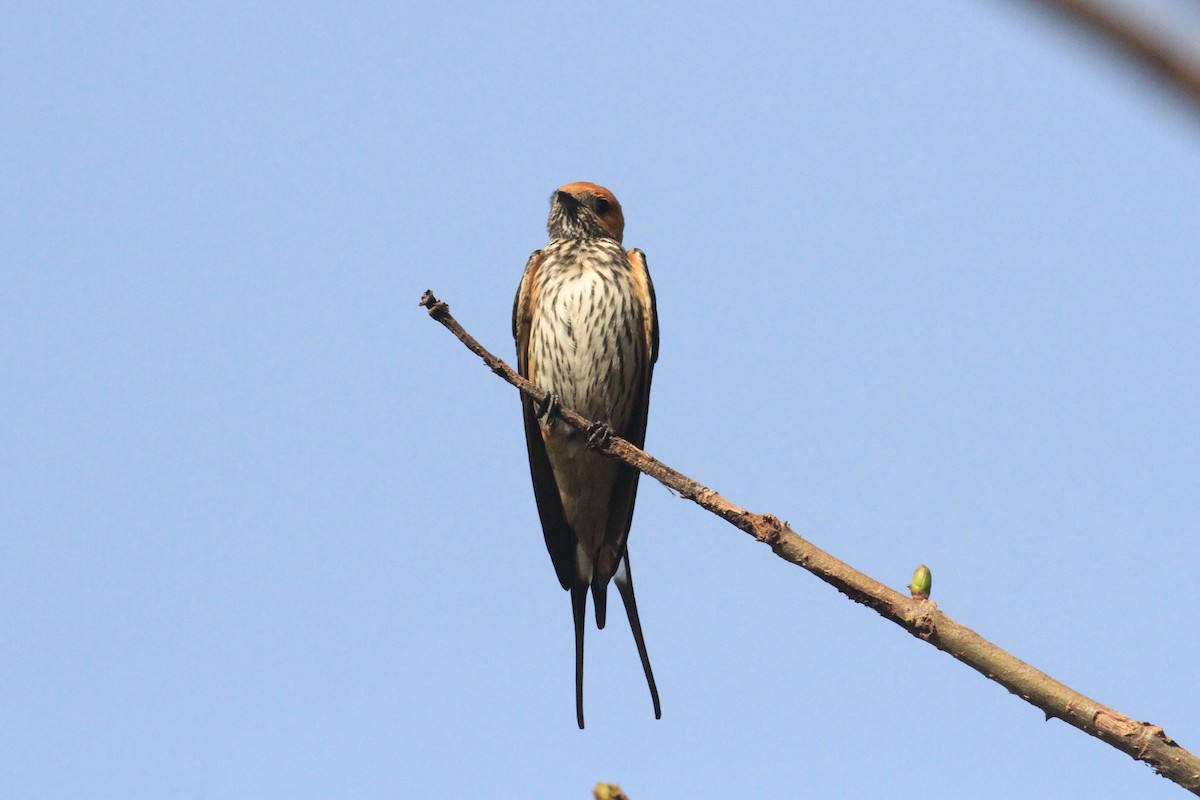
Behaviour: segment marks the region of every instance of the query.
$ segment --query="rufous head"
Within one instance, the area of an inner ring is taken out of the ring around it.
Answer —
[[[621,243],[623,235],[624,221],[621,206],[611,191],[604,187],[588,182],[574,182],[565,185],[554,192],[551,198],[551,208],[547,228],[551,239],[568,238],[611,238]]]

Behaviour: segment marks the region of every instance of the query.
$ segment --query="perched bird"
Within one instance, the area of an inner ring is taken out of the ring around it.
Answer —
[[[520,374],[552,395],[541,407],[523,396],[523,414],[532,481],[547,548],[562,587],[571,593],[576,649],[576,706],[578,726],[583,729],[583,647],[587,592],[591,589],[598,628],[604,628],[607,586],[613,577],[623,600],[651,694],[656,718],[661,718],[660,702],[645,646],[636,605],[626,545],[635,504],[639,471],[588,448],[589,438],[613,432],[641,448],[644,442],[651,378],[658,351],[658,326],[654,292],[643,252],[622,247],[624,221],[620,204],[609,189],[587,182],[570,183],[553,192],[547,228],[551,242],[529,257],[514,303],[513,328]],[[597,423],[596,429],[584,434],[565,425],[554,412],[564,406]]]

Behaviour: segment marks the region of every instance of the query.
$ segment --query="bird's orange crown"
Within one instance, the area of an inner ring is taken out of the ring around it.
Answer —
[[[569,231],[559,230],[556,224],[566,222],[561,217],[556,220],[560,195],[568,195],[580,206],[587,210],[595,219],[601,229],[618,242],[622,241],[624,224],[623,213],[620,203],[609,189],[590,182],[580,181],[566,184],[557,190],[552,199],[552,208],[549,225],[551,236],[556,237]]]

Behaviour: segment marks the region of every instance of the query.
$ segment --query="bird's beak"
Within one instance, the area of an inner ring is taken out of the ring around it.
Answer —
[[[556,191],[555,202],[563,206],[567,209],[573,210],[580,205],[579,200],[573,195],[564,191]]]

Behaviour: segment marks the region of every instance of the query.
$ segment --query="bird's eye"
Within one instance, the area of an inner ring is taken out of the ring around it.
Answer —
[[[595,212],[599,215],[603,215],[607,213],[611,210],[611,206],[609,202],[602,198],[597,198],[594,206]]]

